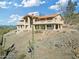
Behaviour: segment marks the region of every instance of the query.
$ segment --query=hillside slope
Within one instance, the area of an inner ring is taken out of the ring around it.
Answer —
[[[34,48],[35,46],[34,53],[35,59],[71,59],[75,58],[75,56],[73,52],[71,52],[75,50],[72,50],[79,46],[79,31],[71,29],[67,29],[69,30],[55,31],[44,31],[40,33],[34,33],[34,41],[35,39]],[[18,54],[20,55],[21,54],[25,54],[26,55],[25,59],[31,59],[31,53],[28,53],[29,40],[33,39],[32,38],[32,32],[30,32],[24,31],[26,32],[14,33],[12,35],[10,34],[11,35],[7,34],[5,35],[6,41],[5,46],[8,47],[12,45],[13,44],[15,44],[16,49],[15,49]]]

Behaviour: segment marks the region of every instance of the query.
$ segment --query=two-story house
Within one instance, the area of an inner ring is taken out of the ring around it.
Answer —
[[[32,30],[32,24],[35,31],[36,30],[61,30],[63,26],[64,22],[63,17],[59,14],[51,14],[53,15],[45,16],[39,16],[31,15],[27,15],[23,17],[22,18],[17,24],[17,30],[19,31],[28,30]]]

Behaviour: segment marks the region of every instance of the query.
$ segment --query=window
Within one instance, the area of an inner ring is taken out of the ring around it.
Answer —
[[[35,21],[39,21],[39,19],[35,19]]]
[[[40,18],[40,21],[44,21],[46,20],[42,18],[41,20]]]
[[[35,29],[39,29],[39,25],[35,25]]]
[[[38,21],[36,18],[35,21]]]
[[[54,18],[47,18],[48,20],[52,20]]]
[[[51,27],[51,24],[50,24],[48,25],[47,26],[47,27]]]
[[[25,22],[28,22],[28,19],[26,19]]]
[[[53,27],[54,29],[53,24],[49,24],[48,26],[47,24],[47,29],[53,29]]]
[[[52,21],[52,18],[47,18],[47,21],[50,22]]]
[[[41,29],[45,29],[45,25],[41,25]]]

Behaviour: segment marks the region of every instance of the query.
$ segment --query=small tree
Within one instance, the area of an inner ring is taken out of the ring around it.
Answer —
[[[72,2],[72,0],[69,0],[65,11],[64,14],[66,23],[72,22],[72,20],[74,16],[74,12],[76,8],[77,4],[77,2]]]

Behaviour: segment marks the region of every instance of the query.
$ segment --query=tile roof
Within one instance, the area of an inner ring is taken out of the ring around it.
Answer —
[[[23,17],[24,19],[28,17],[31,17],[41,19],[52,18],[53,18],[59,15],[60,14],[51,14],[53,15],[43,16],[39,16],[27,15]]]

